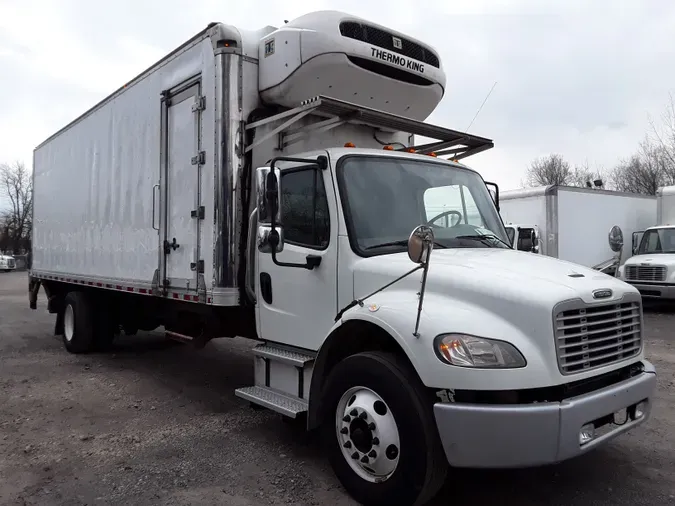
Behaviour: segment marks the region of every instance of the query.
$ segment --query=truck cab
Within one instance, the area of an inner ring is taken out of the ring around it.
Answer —
[[[0,271],[5,272],[10,272],[16,269],[16,261],[14,257],[9,255],[0,254]]]
[[[632,236],[632,257],[628,258],[618,272],[620,278],[637,288],[643,297],[654,300],[664,299],[669,301],[675,298],[675,186],[660,187],[656,193],[656,225],[642,231],[634,232]]]
[[[643,232],[634,234],[633,254],[619,270],[619,277],[637,288],[643,297],[654,299],[675,299],[675,226],[663,225],[649,228]]]
[[[520,251],[523,251],[535,253],[540,253],[540,236],[538,226],[533,224],[527,224],[513,223],[509,222],[508,224],[505,224],[505,229],[510,242],[514,248]]]

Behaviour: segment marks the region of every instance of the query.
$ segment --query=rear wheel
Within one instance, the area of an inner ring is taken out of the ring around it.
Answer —
[[[94,325],[92,319],[93,314],[91,302],[83,292],[69,292],[66,296],[64,301],[63,316],[63,342],[67,350],[72,353],[86,353],[92,350],[94,346]]]
[[[408,505],[424,503],[432,498],[443,483],[448,466],[437,431],[432,412],[433,399],[407,362],[392,354],[377,352],[365,352],[346,358],[331,371],[325,389],[327,411],[322,429],[323,437],[333,469],[343,486],[356,500],[365,505],[386,504]]]

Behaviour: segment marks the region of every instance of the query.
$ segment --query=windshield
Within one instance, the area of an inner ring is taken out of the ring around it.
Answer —
[[[370,255],[404,250],[411,232],[419,224],[429,224],[433,229],[437,248],[510,248],[510,243],[493,202],[482,178],[475,172],[442,163],[373,156],[348,156],[341,161],[338,171],[338,180],[352,245],[360,254]]]
[[[674,253],[675,253],[675,228],[664,228],[662,229],[654,229],[646,231],[643,236],[639,247],[638,254]]]

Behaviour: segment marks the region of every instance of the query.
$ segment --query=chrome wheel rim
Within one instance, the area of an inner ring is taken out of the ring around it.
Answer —
[[[337,405],[335,423],[337,437],[343,456],[354,472],[364,480],[375,483],[382,482],[390,478],[397,468],[400,456],[400,439],[397,424],[389,407],[377,393],[367,387],[352,387],[343,394]]]
[[[64,320],[64,333],[65,339],[69,342],[71,342],[74,335],[74,311],[72,305],[68,304],[65,309]]]

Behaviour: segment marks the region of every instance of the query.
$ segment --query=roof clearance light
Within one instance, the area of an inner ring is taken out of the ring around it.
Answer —
[[[394,149],[393,146],[389,145],[386,145],[382,148],[385,150],[392,150]]]
[[[430,151],[429,156],[433,157],[437,157],[437,154],[435,152],[431,152]]]
[[[344,144],[344,147],[348,148],[352,148],[356,146],[353,143],[349,142],[348,142]]]
[[[416,150],[413,148],[408,148],[405,150],[409,153],[416,153]]]

